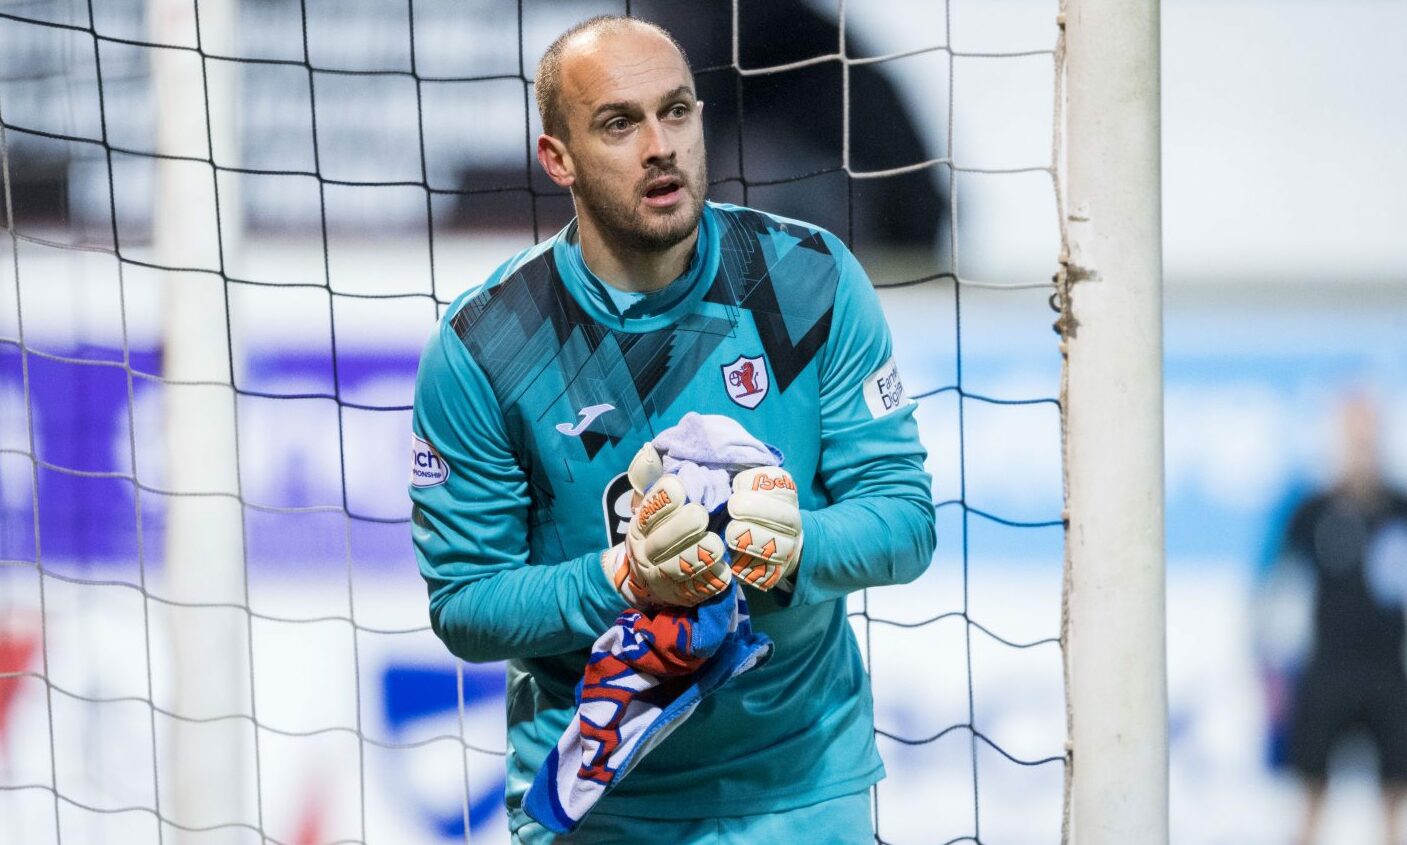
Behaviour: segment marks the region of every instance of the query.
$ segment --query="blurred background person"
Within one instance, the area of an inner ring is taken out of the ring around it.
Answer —
[[[1375,754],[1388,845],[1401,844],[1400,806],[1407,789],[1407,671],[1404,667],[1404,606],[1407,595],[1407,498],[1383,479],[1378,448],[1378,418],[1374,402],[1365,394],[1348,395],[1339,411],[1340,472],[1333,485],[1300,498],[1279,530],[1276,555],[1261,584],[1257,634],[1270,722],[1270,760],[1292,770],[1304,786],[1305,806],[1297,844],[1310,845],[1316,841],[1324,808],[1330,767],[1345,739],[1364,735]]]

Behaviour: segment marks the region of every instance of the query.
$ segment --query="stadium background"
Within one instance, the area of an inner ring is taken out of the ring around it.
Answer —
[[[1290,494],[1330,475],[1334,402],[1346,385],[1366,385],[1384,399],[1388,475],[1407,481],[1407,198],[1407,117],[1390,105],[1407,92],[1407,61],[1389,37],[1407,24],[1401,7],[1377,0],[1341,3],[1169,0],[1163,6],[1167,469],[1173,842],[1280,843],[1295,815],[1294,790],[1264,765],[1265,723],[1251,651],[1251,590],[1273,516]],[[500,757],[473,749],[501,749],[500,668],[466,668],[463,759],[453,666],[424,625],[422,591],[404,535],[405,412],[365,410],[406,404],[420,342],[436,315],[433,298],[361,299],[298,287],[230,287],[241,386],[242,492],[250,508],[247,549],[261,723],[265,826],[279,840],[457,841],[463,838],[460,794],[468,781],[472,833],[496,842]],[[1058,245],[1050,166],[1052,2],[903,3],[848,6],[852,56],[918,49],[950,40],[956,49],[1034,55],[951,61],[941,51],[853,69],[851,149],[857,169],[888,168],[950,153],[960,166],[1032,172],[947,174],[943,167],[852,185],[836,169],[841,138],[837,65],[748,79],[740,137],[730,73],[701,74],[717,198],[746,201],[847,232],[879,285],[911,280],[959,258],[963,279],[1025,284],[1049,279]],[[44,569],[50,679],[82,696],[139,699],[147,693],[140,593],[114,584],[138,581],[138,536],[131,483],[102,473],[130,473],[160,488],[161,385],[94,362],[121,362],[124,337],[133,371],[160,373],[159,277],[129,264],[120,283],[111,255],[4,240],[0,245],[0,336],[18,337],[16,291],[23,291],[27,394],[18,342],[0,342],[0,602],[6,633],[3,671],[35,670],[39,609],[29,420],[43,462],[85,474],[40,469],[38,526]],[[884,729],[921,738],[972,717],[997,748],[955,731],[920,746],[881,742],[891,774],[881,792],[888,842],[948,841],[981,821],[984,842],[1058,841],[1060,765],[1017,765],[1060,754],[1064,724],[1058,651],[1049,642],[1021,650],[964,631],[968,618],[1018,644],[1058,634],[1060,528],[1011,525],[940,507],[940,552],[918,590],[874,591],[856,612],[903,623],[966,610],[927,627],[867,626]],[[327,187],[325,251],[315,177],[229,176],[246,218],[230,277],[292,281],[327,277],[340,294],[424,291],[445,302],[517,248],[560,225],[570,210],[526,164],[523,83],[502,79],[426,88],[424,146],[429,184],[485,192],[434,197],[435,245],[427,243],[421,187]],[[951,282],[939,280],[883,292],[910,393],[961,384],[971,394],[1026,400],[1057,395],[1059,364],[1045,290],[963,290],[960,347]],[[0,786],[55,783],[74,801],[108,809],[151,803],[147,706],[134,699],[98,705],[56,694],[30,676],[0,687]],[[1060,510],[1058,421],[1053,405],[963,405],[950,390],[924,401],[921,412],[936,496],[1018,523],[1048,523]],[[0,121],[91,135],[92,47],[88,37],[15,20],[80,13],[57,4],[0,4]],[[327,178],[391,182],[420,180],[414,88],[403,78],[329,74],[318,78],[318,151]],[[111,240],[103,150],[10,130],[5,134],[17,231],[69,243]],[[561,1],[525,4],[521,44],[515,16],[416,2],[418,72],[457,77],[517,73],[568,20],[619,6]],[[241,165],[280,171],[309,167],[311,106],[302,69],[248,64],[240,72]],[[405,61],[405,8],[308,3],[307,49],[315,64],[366,70]],[[833,50],[834,9],[822,3],[743,5],[742,66],[772,65]],[[153,116],[142,49],[103,45],[107,128],[112,145],[150,148]],[[113,155],[112,202],[125,254],[139,257],[150,236],[154,168],[149,157]],[[251,0],[241,5],[239,56],[302,55],[299,3]],[[1368,841],[1375,799],[1360,764],[1336,782],[1326,842]],[[92,813],[65,805],[66,841],[150,841],[151,819],[140,812]],[[45,841],[54,798],[37,789],[3,789],[1,843]],[[682,31],[696,68],[731,64],[727,5],[707,5]],[[140,3],[95,6],[104,34],[145,36]],[[154,495],[142,501],[144,566],[160,573],[163,508]],[[677,25],[682,6],[640,4],[635,11]],[[814,112],[806,131],[788,120],[799,102]]]

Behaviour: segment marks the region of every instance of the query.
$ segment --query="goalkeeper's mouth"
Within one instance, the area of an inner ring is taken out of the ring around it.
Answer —
[[[672,175],[658,178],[648,182],[643,193],[643,198],[646,205],[653,208],[665,209],[674,206],[685,197],[685,180],[681,177]]]

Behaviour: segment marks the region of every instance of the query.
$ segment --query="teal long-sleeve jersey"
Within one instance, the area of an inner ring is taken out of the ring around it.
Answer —
[[[912,411],[893,363],[890,336],[874,289],[856,259],[837,237],[818,228],[737,206],[707,203],[691,267],[663,291],[642,295],[621,294],[594,277],[582,259],[574,225],[506,262],[485,284],[458,297],[425,347],[416,384],[412,446],[413,537],[420,568],[428,584],[431,625],[453,654],[469,661],[508,660],[508,802],[515,807],[574,712],[574,692],[591,645],[625,607],[601,569],[600,553],[622,539],[629,512],[628,463],[641,445],[689,411],[728,415],[783,453],[803,507],[804,549],[791,593],[747,591],[755,626],[776,642],[773,660],[718,691],[599,804],[596,812],[654,818],[704,818],[781,811],[861,790],[884,776],[874,742],[872,694],[845,611],[844,595],[859,589],[913,580],[929,565],[935,542],[931,489]]]

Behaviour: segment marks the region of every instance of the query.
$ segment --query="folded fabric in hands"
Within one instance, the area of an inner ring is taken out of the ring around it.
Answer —
[[[661,457],[664,472],[678,475],[691,501],[699,502],[711,513],[716,513],[727,500],[731,492],[732,476],[745,469],[761,466],[781,466],[783,457],[780,452],[749,434],[738,422],[726,416],[688,412],[673,426],[659,433],[651,442]]]
[[[578,712],[536,775],[522,805],[528,815],[558,835],[574,831],[596,803],[644,757],[689,717],[704,698],[735,676],[762,665],[770,658],[774,646],[767,636],[752,632],[742,591],[735,582],[725,592],[693,608],[661,610],[650,617],[638,610],[626,610],[596,643],[577,691]]]

